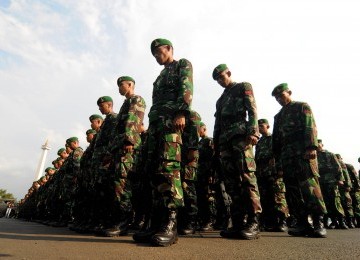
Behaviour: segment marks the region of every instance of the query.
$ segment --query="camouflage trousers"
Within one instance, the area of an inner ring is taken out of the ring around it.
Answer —
[[[318,178],[319,177],[317,159],[310,160],[306,160],[299,156],[297,157],[293,157],[282,159],[281,163],[283,171],[283,177],[286,188],[286,199],[289,207],[290,215],[294,215],[298,219],[306,219],[308,214],[315,216],[323,215],[327,213]]]
[[[342,207],[343,207],[345,214],[346,217],[354,217],[354,212],[352,204],[353,203],[352,200],[350,193],[346,188],[342,186],[343,187],[339,187],[340,194]]]
[[[286,199],[286,190],[285,185],[282,177],[277,177],[274,167],[270,167],[267,162],[266,164],[258,163],[256,173],[259,190],[260,193],[261,203],[263,210],[262,214],[265,219],[269,219],[280,216],[289,217],[289,211]]]
[[[257,179],[255,173],[256,168],[253,151],[253,146],[245,146],[245,137],[236,137],[228,142],[220,146],[220,156],[221,168],[226,191],[230,196],[232,201],[231,208],[231,213],[234,226],[241,224],[243,220],[244,215],[248,215],[252,216],[263,211],[260,202],[260,196],[258,188]]]
[[[181,171],[181,154],[182,144],[181,133],[172,131],[171,123],[170,120],[164,120],[160,119],[149,124],[148,132],[148,136],[146,148],[147,154],[146,171],[150,177],[152,187],[153,201],[153,207],[158,208],[171,208],[175,209],[184,206],[184,202],[182,184],[180,173]]]
[[[351,193],[353,208],[354,212],[354,216],[358,218],[360,218],[360,189],[351,191],[350,195]]]
[[[335,183],[326,183],[320,182],[321,189],[326,206],[328,213],[329,218],[344,217],[345,215],[344,210],[342,206],[341,201],[339,189],[337,184]]]

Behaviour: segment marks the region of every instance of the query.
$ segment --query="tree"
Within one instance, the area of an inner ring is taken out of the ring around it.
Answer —
[[[7,194],[7,190],[3,189],[0,189],[0,198],[1,200],[5,200],[8,199],[13,200],[15,199],[13,195],[14,194],[8,193]]]

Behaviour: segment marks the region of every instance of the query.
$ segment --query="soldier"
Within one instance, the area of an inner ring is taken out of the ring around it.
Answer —
[[[275,116],[273,134],[273,148],[278,174],[283,177],[286,188],[286,198],[289,206],[290,214],[295,216],[297,223],[295,227],[289,229],[288,234],[294,236],[303,236],[326,237],[326,230],[324,227],[324,214],[327,213],[318,179],[319,176],[316,156],[317,142],[317,130],[314,117],[310,107],[307,103],[292,101],[291,92],[285,82],[273,88],[272,95],[283,108]],[[313,229],[309,226],[308,217],[309,213],[313,220]]]
[[[207,128],[205,124],[201,121],[199,132],[200,139],[199,144],[199,158],[197,179],[196,186],[197,197],[198,201],[197,202],[199,211],[198,214],[198,218],[201,230],[204,231],[209,231],[214,229],[213,225],[215,221],[216,216],[215,191],[214,187],[215,175],[215,170],[213,167],[212,159],[214,154],[214,150],[213,139],[207,136]]]
[[[214,80],[225,89],[223,93],[216,103],[216,107],[214,133],[214,142],[215,156],[219,156],[226,190],[230,196],[232,201],[231,208],[232,228],[221,231],[220,236],[228,238],[253,239],[259,238],[259,215],[262,211],[256,176],[255,173],[256,168],[253,151],[253,147],[258,141],[260,136],[258,130],[257,113],[256,104],[251,84],[247,82],[237,83],[231,79],[231,73],[226,64],[220,64],[214,70],[212,75]],[[247,223],[244,225],[245,218],[247,215]]]
[[[354,225],[352,220],[354,216],[354,212],[352,204],[352,199],[350,193],[353,187],[352,188],[352,183],[345,163],[342,158],[340,154],[336,154],[337,159],[339,160],[344,178],[344,185],[341,185],[339,188],[342,206],[345,212],[346,221],[346,225],[350,228],[355,228],[355,225]]]
[[[318,159],[319,174],[320,176],[319,180],[322,192],[326,206],[328,212],[327,217],[331,219],[330,229],[337,228],[347,229],[344,219],[345,215],[344,210],[341,204],[341,200],[339,190],[339,185],[344,185],[344,176],[343,176],[340,164],[336,156],[332,153],[328,151],[323,148],[323,144],[321,139],[318,139],[317,159]]]
[[[151,44],[151,51],[159,65],[164,65],[164,68],[154,83],[152,99],[153,103],[149,113],[149,122],[147,148],[147,161],[146,170],[150,177],[153,188],[152,223],[150,228],[145,232],[134,233],[133,239],[138,242],[151,241],[154,245],[163,246],[169,246],[177,241],[177,212],[179,208],[184,206],[182,183],[180,176],[181,166],[181,135],[185,127],[185,117],[189,115],[192,100],[193,90],[192,64],[186,59],[175,60],[173,56],[173,47],[171,41],[164,39],[156,39]]]
[[[140,133],[146,107],[145,100],[140,96],[135,94],[134,90],[135,86],[135,80],[129,76],[123,76],[118,78],[117,83],[120,95],[126,97],[117,117],[117,124],[114,133],[114,138],[110,145],[110,151],[113,155],[115,168],[114,171],[113,187],[115,194],[114,206],[112,207],[113,211],[111,215],[114,226],[104,232],[106,236],[114,236],[127,234],[128,227],[132,220],[133,210],[131,202],[132,194],[131,181],[132,175],[136,174],[135,169],[135,164],[141,145],[141,140]]]
[[[349,164],[346,164],[347,170],[352,183],[352,188],[350,192],[350,195],[352,199],[352,204],[354,213],[354,217],[352,221],[356,227],[360,228],[360,184],[359,177],[353,165]]]
[[[91,125],[91,129],[96,130],[94,131],[99,132],[102,124],[103,122],[104,121],[102,116],[97,114],[94,114],[89,117],[89,118]]]
[[[113,159],[110,152],[110,143],[114,137],[114,132],[117,122],[117,113],[113,112],[113,99],[108,96],[104,96],[97,99],[97,104],[101,113],[106,115],[105,120],[102,122],[100,130],[97,134],[95,140],[91,166],[92,176],[94,180],[94,186],[96,197],[94,203],[95,206],[93,220],[98,223],[95,232],[99,235],[105,235],[105,230],[113,227],[114,223],[111,223],[109,216],[113,202],[115,196],[113,186],[114,175],[112,170],[110,169],[110,165]],[[93,120],[91,120],[92,124]]]
[[[286,220],[289,215],[289,212],[285,196],[286,191],[282,176],[279,176],[275,168],[275,159],[272,150],[272,136],[269,130],[270,126],[267,119],[259,119],[258,122],[261,137],[256,146],[255,160],[257,169],[256,174],[260,193],[261,203],[263,207],[263,211],[261,216],[262,224],[267,231],[278,231],[283,232],[287,231]]]
[[[57,153],[57,155],[61,157],[61,158],[65,160],[68,156],[68,153],[67,153],[65,148],[60,148]]]

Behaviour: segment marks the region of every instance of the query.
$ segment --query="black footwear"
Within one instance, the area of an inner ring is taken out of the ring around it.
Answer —
[[[207,223],[200,228],[200,231],[212,231],[214,230],[213,223],[212,221],[211,221]]]
[[[255,216],[248,217],[247,224],[246,224],[244,229],[240,230],[240,232],[239,234],[241,239],[251,240],[256,239],[257,239],[260,237],[259,220],[259,216],[257,215],[253,215]]]
[[[320,238],[325,238],[327,236],[327,232],[324,226],[323,217],[324,216],[314,216],[313,219],[313,225],[314,227],[313,232],[311,236],[313,237]]]
[[[163,221],[162,224],[159,230],[151,239],[152,244],[156,246],[165,246],[163,247],[169,246],[177,242],[178,238],[177,231],[177,211],[172,209],[170,209],[167,216]]]
[[[157,213],[155,216],[151,217],[151,219],[148,217],[146,218],[144,223],[140,231],[133,234],[133,240],[138,243],[149,243],[151,242],[151,238],[155,235],[160,227],[161,215],[160,217]]]
[[[347,226],[351,229],[355,228],[355,226],[353,222],[353,217],[347,217],[346,222]]]
[[[350,228],[346,225],[344,217],[339,217],[338,221],[339,225],[338,223],[338,228],[343,229],[348,229]]]
[[[181,235],[188,235],[195,234],[195,223],[191,222],[189,222],[186,226],[180,229],[179,229],[178,233]]]
[[[313,234],[313,228],[306,219],[306,220],[299,221],[297,222],[295,227],[292,227],[288,229],[288,234],[292,236],[305,237]]]

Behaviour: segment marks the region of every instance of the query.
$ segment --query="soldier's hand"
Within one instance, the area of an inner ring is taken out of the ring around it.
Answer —
[[[344,182],[340,180],[338,181],[338,185],[343,186],[344,184]]]
[[[317,155],[317,153],[316,149],[308,149],[305,151],[304,158],[305,159],[316,159]]]
[[[269,160],[269,166],[274,167],[275,165],[275,158],[273,158]]]
[[[246,140],[247,144],[256,145],[258,141],[258,138],[254,135],[250,135],[246,137]]]
[[[185,116],[180,114],[181,115],[177,115],[173,120],[173,124],[176,132],[177,131],[183,132],[183,131],[185,127]]]
[[[131,153],[133,151],[133,147],[135,147],[131,144],[132,145],[124,145],[124,149],[123,147],[125,153]]]

